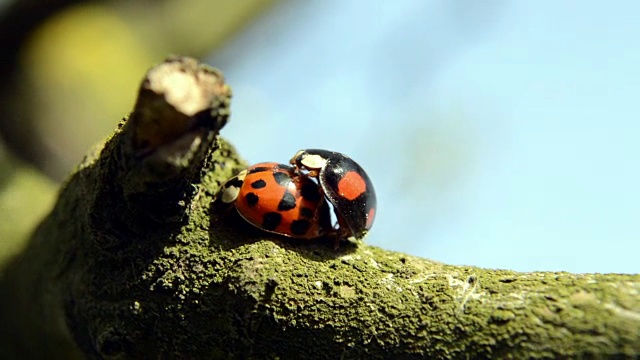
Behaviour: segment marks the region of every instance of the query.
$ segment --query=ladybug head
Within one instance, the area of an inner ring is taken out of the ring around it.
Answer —
[[[290,161],[291,164],[296,166],[300,168],[304,168],[311,171],[315,170],[317,171],[323,168],[333,153],[329,151],[324,150],[312,149],[298,151]]]

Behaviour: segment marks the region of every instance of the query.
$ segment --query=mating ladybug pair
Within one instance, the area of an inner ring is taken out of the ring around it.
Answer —
[[[234,203],[239,214],[252,225],[267,231],[295,238],[312,239],[326,236],[353,241],[358,241],[363,239],[372,226],[376,209],[376,195],[372,184],[366,172],[353,160],[342,154],[325,150],[310,149],[300,151],[289,161],[292,166],[270,162],[260,163],[249,167],[227,181],[223,186],[219,200],[226,204]],[[333,208],[338,224],[332,224],[329,202]]]

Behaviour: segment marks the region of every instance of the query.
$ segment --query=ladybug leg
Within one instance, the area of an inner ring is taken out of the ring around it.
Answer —
[[[348,228],[343,217],[339,215],[337,215],[339,228],[338,231],[339,234],[341,238],[346,236],[347,234],[347,230]]]
[[[326,232],[325,235],[327,237],[334,240],[334,244],[333,248],[334,250],[338,250],[340,246],[341,241],[343,237],[340,233],[339,229],[335,228],[332,228],[332,229]]]
[[[300,167],[296,166],[295,168],[294,166],[294,172],[299,175],[305,175],[312,178],[317,179],[319,179],[319,175],[320,171],[319,169],[309,169],[305,167]]]
[[[314,178],[319,179],[319,172],[321,172],[317,169],[311,169],[313,170],[309,170],[308,174],[309,176]]]
[[[337,223],[333,227],[331,234],[334,239],[334,250],[339,250],[340,244],[343,239],[347,239],[348,233],[347,229],[348,229],[343,217],[336,213],[337,219]]]
[[[334,249],[338,249],[340,243],[341,237],[339,233],[338,223],[332,225],[331,216],[331,210],[329,204],[326,200],[322,187],[318,186],[318,190],[322,204],[321,204],[314,220],[320,224],[321,231],[321,235],[326,237],[335,239]]]

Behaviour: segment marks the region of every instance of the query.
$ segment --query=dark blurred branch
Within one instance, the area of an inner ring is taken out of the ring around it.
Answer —
[[[29,147],[28,137],[30,132],[28,128],[29,124],[22,121],[17,113],[19,107],[15,104],[20,101],[15,95],[16,91],[19,87],[18,81],[19,75],[19,58],[23,47],[34,30],[53,15],[66,8],[76,4],[90,1],[84,0],[13,0],[0,14],[0,49],[3,49],[3,58],[0,64],[0,76],[3,80],[0,84],[0,136],[9,149],[24,159],[33,162],[38,156],[37,149]]]
[[[52,15],[65,8],[72,5],[84,2],[90,2],[87,0],[16,0],[9,1],[9,5],[0,13],[0,47],[4,52],[4,58],[0,65],[0,75],[5,76],[13,72],[16,61],[16,57],[25,40],[32,32],[37,27]]]

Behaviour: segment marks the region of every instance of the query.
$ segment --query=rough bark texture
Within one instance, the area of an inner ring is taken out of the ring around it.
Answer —
[[[266,234],[243,222],[233,210],[219,209],[212,200],[223,181],[245,166],[231,146],[216,136],[226,120],[230,93],[220,74],[183,57],[168,61],[148,73],[135,110],[103,147],[93,150],[63,187],[56,208],[37,230],[27,250],[7,268],[0,284],[0,320],[4,325],[0,340],[0,351],[14,357],[156,358],[161,357],[196,358],[547,358],[605,356],[635,357],[640,355],[640,275],[609,274],[527,273],[448,265],[364,245],[344,245],[336,251],[331,240],[297,241]]]

